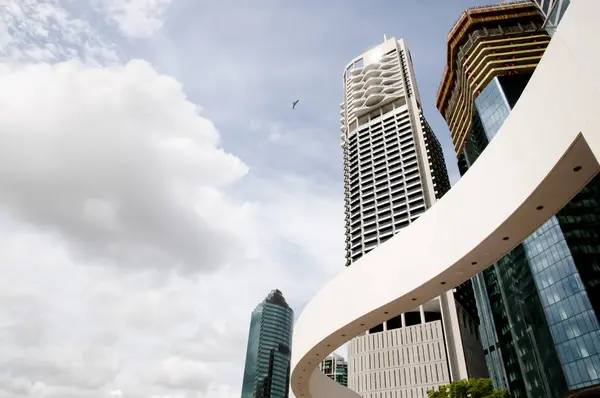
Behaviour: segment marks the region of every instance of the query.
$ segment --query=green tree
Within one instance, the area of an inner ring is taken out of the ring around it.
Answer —
[[[491,378],[480,378],[478,379],[473,379],[456,381],[449,384],[440,386],[437,390],[428,391],[429,398],[510,398],[510,394],[505,390],[494,389]]]

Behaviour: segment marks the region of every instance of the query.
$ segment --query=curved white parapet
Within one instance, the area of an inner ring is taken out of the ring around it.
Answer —
[[[570,5],[542,60],[517,104],[495,138],[464,177],[437,203],[414,223],[342,272],[318,293],[306,307],[295,326],[293,349],[291,385],[296,397],[327,398],[360,397],[356,393],[332,381],[318,371],[318,363],[336,348],[368,329],[400,313],[408,311],[470,278],[490,265],[518,244],[566,204],[599,171],[600,142],[600,31],[595,25],[600,12],[600,0],[572,0]]]

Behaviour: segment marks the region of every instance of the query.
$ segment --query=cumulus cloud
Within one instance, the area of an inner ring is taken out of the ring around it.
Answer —
[[[120,60],[115,44],[103,38],[93,26],[87,21],[71,14],[62,6],[59,0],[12,0],[3,5],[0,1],[0,60],[4,62],[56,62],[68,59],[79,59],[83,62],[96,65],[116,63]]]
[[[314,291],[320,284],[318,268],[324,263],[337,270],[339,262],[326,254],[342,248],[341,213],[327,188],[298,177],[253,182],[253,190],[244,190],[242,203],[227,188],[246,175],[247,167],[240,159],[220,149],[218,131],[183,94],[176,80],[159,74],[144,61],[135,61],[116,67],[91,67],[78,62],[2,67],[0,74],[0,302],[0,344],[7,349],[0,361],[0,389],[11,397],[109,397],[111,392],[121,391],[123,397],[226,397],[239,395],[250,312],[272,287],[282,288],[291,303],[302,303],[308,291]],[[317,229],[311,228],[339,212],[339,223],[326,223]]]
[[[145,41],[122,39],[148,37],[161,26],[168,2],[99,0],[84,3],[68,0],[15,0],[0,11],[0,306],[0,396],[10,398],[226,398],[239,397],[250,313],[272,288],[280,288],[297,313],[326,277],[341,269],[343,244],[341,194],[338,186],[300,176],[287,176],[289,166],[250,145],[249,150],[270,164],[248,174],[248,154],[239,148],[252,136],[233,131],[237,145],[222,144],[221,135],[197,102],[214,111],[212,96],[193,97],[193,92],[145,61],[121,62],[121,52]],[[302,156],[293,136],[306,137],[306,130],[292,132],[287,124],[279,125],[278,151],[292,163]],[[239,92],[245,77],[236,71],[228,85]],[[211,83],[214,65],[197,76],[197,81]],[[241,103],[232,98],[231,110],[242,122]],[[318,139],[327,133],[313,132]],[[314,152],[314,161],[323,152]],[[116,44],[106,37],[123,41]]]
[[[177,80],[159,74],[145,61],[132,61],[125,65],[106,68],[90,68],[74,60],[53,65],[38,64],[21,67],[2,67],[0,73],[0,204],[17,218],[57,232],[69,242],[74,255],[135,267],[173,267],[185,270],[207,270],[228,262],[237,242],[232,233],[209,223],[201,215],[202,210],[213,203],[215,194],[244,175],[248,168],[241,160],[219,148],[219,135],[213,124],[198,114],[195,105],[187,101]]]
[[[135,38],[140,38],[149,36],[156,32],[163,24],[162,17],[172,0],[94,0],[97,9],[105,13],[109,21],[115,24],[124,35]]]
[[[211,370],[207,364],[203,362],[193,361],[188,359],[177,357],[169,357],[162,361],[160,365],[161,369],[154,383],[170,388],[197,391],[204,391],[208,386],[213,375]]]

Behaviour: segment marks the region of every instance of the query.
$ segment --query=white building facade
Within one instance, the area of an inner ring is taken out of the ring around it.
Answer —
[[[403,40],[392,38],[351,61],[344,71],[344,101],[341,105],[341,144],[344,155],[346,250],[346,265],[348,266],[413,222],[449,190],[450,186],[441,146],[423,115],[410,53]],[[458,379],[487,376],[482,347],[478,340],[476,323],[472,329],[461,327],[455,295],[452,290],[407,313],[389,315],[389,320],[350,341],[348,386],[365,397],[427,397],[426,391]],[[398,264],[399,278],[402,272],[410,272],[410,264]]]

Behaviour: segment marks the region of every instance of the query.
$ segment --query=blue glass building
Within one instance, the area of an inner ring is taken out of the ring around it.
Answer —
[[[292,334],[294,314],[279,290],[274,290],[252,311],[241,398],[287,398],[289,394],[289,386]]]
[[[600,396],[600,213],[600,177],[596,177],[559,212],[508,254],[472,279],[480,322],[480,331],[488,368],[496,387],[509,389],[512,397],[558,397]],[[455,74],[449,81],[461,81],[456,75],[471,78],[472,92],[457,84],[447,83],[441,99],[438,94],[438,107],[450,125],[455,141],[461,175],[467,172],[497,133],[526,86],[549,41],[546,30],[551,31],[549,21],[556,25],[568,5],[568,0],[536,1],[547,14],[541,16],[531,12],[531,6],[523,2],[480,9],[469,15],[470,22],[455,40],[453,64],[448,64]],[[476,65],[470,61],[484,59],[489,52],[495,55]],[[455,100],[460,92],[468,100],[461,103]],[[471,111],[459,114],[463,108]],[[455,115],[462,115],[463,122]]]
[[[600,325],[592,301],[598,294],[598,258],[592,255],[600,252],[600,223],[595,221],[600,213],[600,179],[596,178],[558,214],[553,217],[504,258],[474,279],[476,298],[482,321],[481,332],[489,368],[496,384],[510,389],[513,396],[526,396],[562,397],[567,392],[600,384]],[[505,94],[505,90],[523,89],[528,79],[527,74],[517,77],[495,77],[475,100],[475,115],[479,120],[472,132],[461,160],[464,173],[498,131],[513,106]],[[570,214],[575,207],[583,211],[582,217],[591,218],[591,227],[586,235],[585,248],[567,235],[571,229],[581,232]],[[573,254],[583,250],[591,254],[577,263]],[[587,290],[583,281],[579,268],[589,275]],[[512,363],[505,363],[505,359],[513,359]]]

